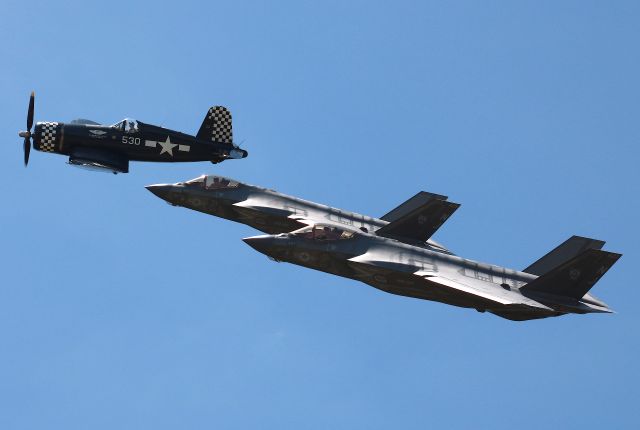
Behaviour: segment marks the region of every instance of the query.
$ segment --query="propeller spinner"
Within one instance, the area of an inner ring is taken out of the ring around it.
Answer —
[[[24,163],[27,167],[31,146],[31,129],[33,125],[34,111],[34,101],[35,95],[33,91],[30,96],[27,119],[27,131],[19,131],[19,136],[24,138],[23,148],[24,152]]]

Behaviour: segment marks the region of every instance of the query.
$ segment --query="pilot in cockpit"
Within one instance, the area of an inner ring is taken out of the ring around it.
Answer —
[[[130,119],[125,119],[124,122],[125,128],[125,132],[128,133],[134,133],[138,132],[138,125],[136,120]]]

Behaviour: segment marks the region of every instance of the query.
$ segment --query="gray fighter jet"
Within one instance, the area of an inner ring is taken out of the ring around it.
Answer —
[[[439,302],[490,313],[512,320],[518,321],[564,315],[568,313],[612,313],[607,305],[588,292],[621,255],[601,250],[605,242],[575,235],[522,271],[477,262],[459,257],[430,238],[460,205],[447,200],[446,196],[424,192],[419,193],[379,219],[322,205],[219,176],[202,176],[184,183],[151,185],[146,189],[175,206],[180,206],[246,224],[269,234],[243,239],[251,247],[277,261],[282,261],[361,281],[385,292]]]

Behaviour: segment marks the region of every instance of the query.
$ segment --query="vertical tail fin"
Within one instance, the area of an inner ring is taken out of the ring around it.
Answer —
[[[535,275],[540,276],[548,272],[563,263],[579,255],[584,251],[588,249],[601,249],[605,243],[604,241],[577,236],[573,236],[558,246],[522,271]]]
[[[435,194],[424,192],[420,192],[381,218],[389,223],[376,231],[376,235],[392,238],[406,243],[423,242],[427,241],[458,208],[459,204],[447,201],[447,197]]]
[[[620,258],[621,254],[614,253],[597,249],[588,249],[580,254],[539,277],[521,288],[521,292],[544,293],[567,297],[580,300],[593,286],[613,265],[616,261]]]
[[[219,143],[233,143],[232,126],[232,117],[229,110],[222,106],[215,106],[210,108],[196,136],[199,139],[204,140],[208,140]]]

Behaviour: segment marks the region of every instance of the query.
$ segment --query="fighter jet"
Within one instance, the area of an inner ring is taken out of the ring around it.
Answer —
[[[65,155],[69,157],[69,164],[92,170],[105,171],[114,173],[128,173],[130,161],[179,162],[210,161],[215,164],[228,159],[245,158],[248,154],[233,143],[232,134],[232,121],[230,112],[224,106],[214,106],[209,109],[197,134],[193,136],[127,118],[110,125],[103,125],[91,120],[81,119],[74,120],[69,123],[57,122],[37,122],[32,133],[34,114],[34,92],[31,93],[27,117],[27,130],[19,132],[19,136],[23,138],[24,164],[28,164],[31,146],[39,151]]]
[[[379,219],[326,206],[219,176],[202,176],[183,183],[150,185],[146,189],[173,205],[184,207],[249,225],[269,234],[245,238],[244,242],[277,262],[287,262],[363,282],[388,293],[434,301],[494,314],[507,319],[519,321],[552,317],[568,314],[611,313],[611,309],[588,291],[622,255],[602,250],[603,241],[576,236],[570,238],[534,263],[520,271],[461,258],[430,238],[459,206],[443,195],[420,192]]]

